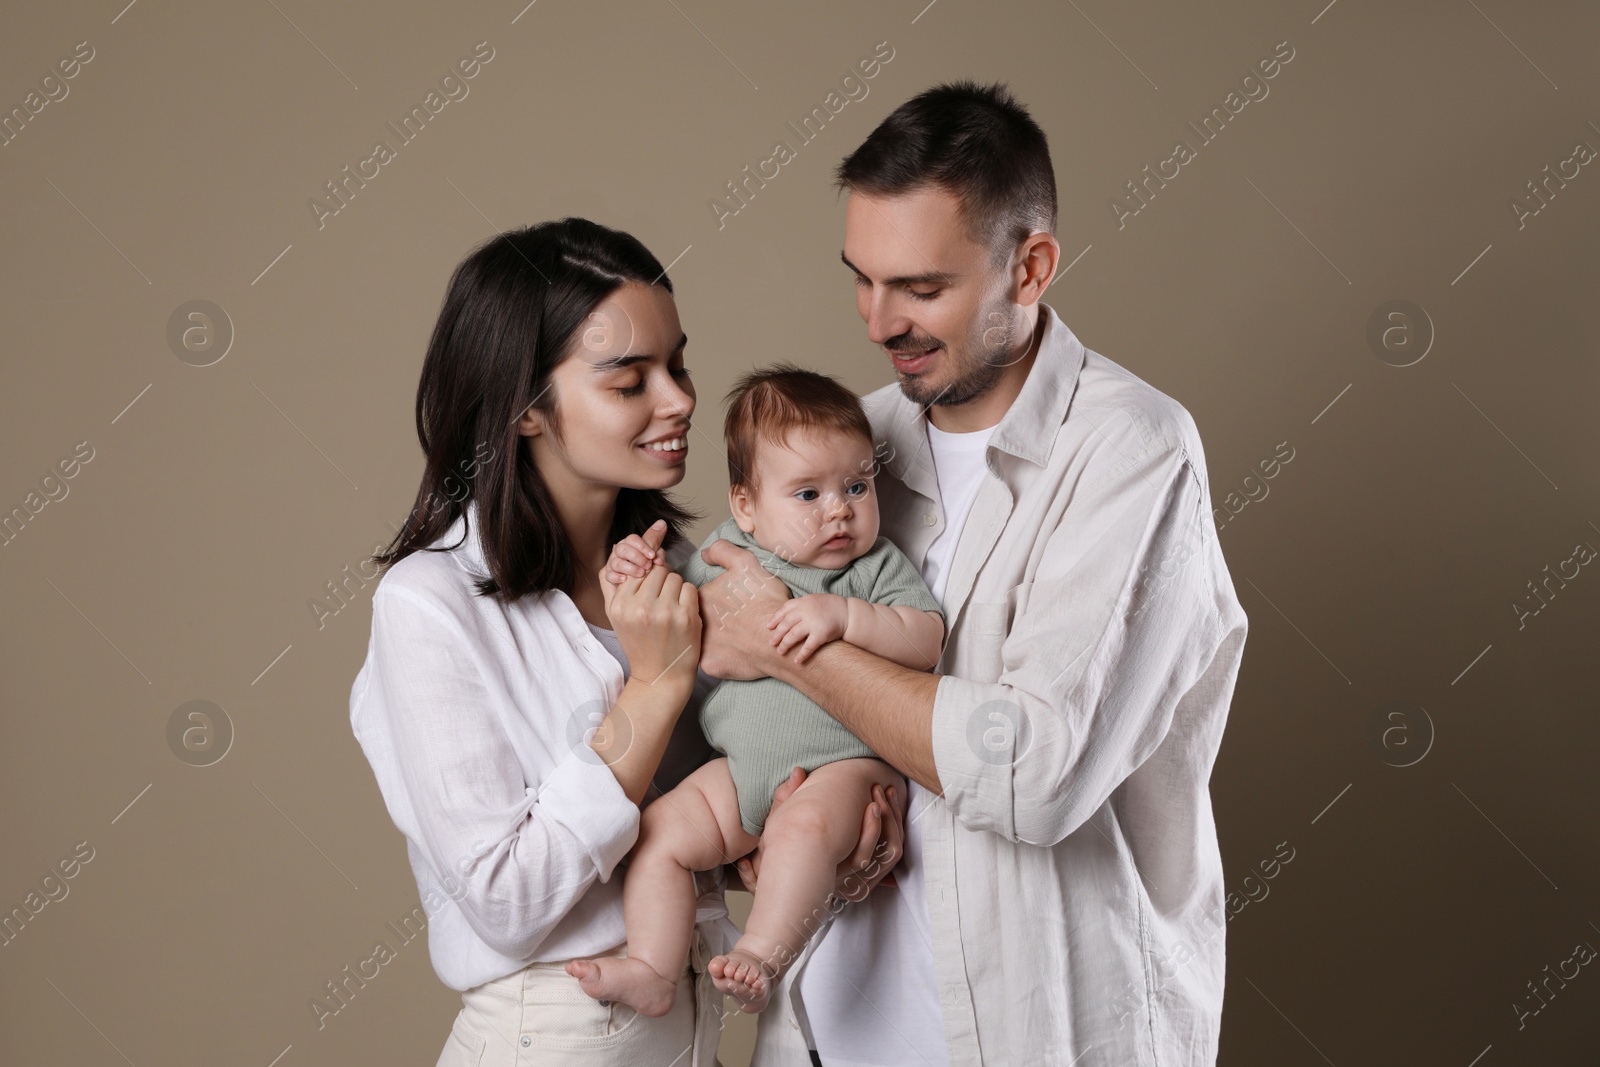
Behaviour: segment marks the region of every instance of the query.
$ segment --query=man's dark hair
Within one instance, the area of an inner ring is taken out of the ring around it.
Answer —
[[[1002,83],[982,87],[971,81],[958,81],[929,88],[896,108],[836,170],[837,187],[879,196],[908,193],[931,185],[946,189],[958,198],[961,215],[974,239],[991,247],[999,260],[1035,230],[1055,231],[1058,197],[1045,133]]]

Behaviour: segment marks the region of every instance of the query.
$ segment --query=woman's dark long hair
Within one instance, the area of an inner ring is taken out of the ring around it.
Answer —
[[[573,592],[576,576],[575,554],[546,486],[515,423],[530,406],[544,413],[561,432],[549,375],[571,352],[579,329],[596,306],[629,281],[673,288],[658,260],[633,236],[581,218],[567,218],[501,233],[476,248],[454,271],[425,357],[416,398],[416,425],[426,464],[416,500],[402,531],[373,561],[387,568],[438,540],[476,498],[481,540],[490,577],[477,583],[478,592],[507,602],[553,589]],[[683,539],[683,528],[697,516],[660,490],[621,487],[607,545],[647,529],[657,518],[668,521],[664,549]]]

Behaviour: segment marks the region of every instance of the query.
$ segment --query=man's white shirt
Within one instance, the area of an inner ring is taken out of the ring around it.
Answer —
[[[1073,1062],[1078,1066],[1204,1067],[1215,1063],[1222,1005],[1225,939],[1222,870],[1208,788],[1242,654],[1248,624],[1218,544],[1199,433],[1186,409],[1119,365],[1082,345],[1050,307],[1042,305],[1040,347],[1021,392],[989,436],[986,468],[959,530],[937,465],[925,415],[892,384],[864,398],[876,440],[888,447],[878,484],[884,533],[926,572],[935,544],[948,538],[955,549],[947,564],[933,561],[950,629],[932,710],[931,741],[943,795],[917,791],[915,870],[896,875],[923,887],[921,908],[907,891],[881,888],[841,913],[785,977],[761,1021],[754,1065],[807,1065],[805,1030],[818,1037],[826,1065],[921,1063],[930,1045],[925,1032],[941,1024],[945,1055],[953,1065]],[[870,971],[884,1000],[869,1007],[889,1048],[864,1033],[863,998],[840,990]]]

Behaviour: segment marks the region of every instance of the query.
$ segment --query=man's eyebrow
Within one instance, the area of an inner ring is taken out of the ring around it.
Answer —
[[[956,281],[961,275],[950,272],[934,271],[921,274],[897,276],[884,280],[881,284],[893,286],[928,284],[944,286],[949,285]],[[841,250],[840,260],[858,275],[865,278],[866,274],[853,264]]]
[[[652,354],[644,353],[631,353],[623,355],[608,357],[591,362],[591,368],[597,372],[606,372],[625,368],[634,364],[651,360],[655,358]],[[687,345],[687,336],[684,332],[672,351],[676,353],[681,351]]]

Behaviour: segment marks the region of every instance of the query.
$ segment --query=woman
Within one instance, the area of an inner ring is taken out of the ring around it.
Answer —
[[[439,1064],[714,1064],[721,1012],[703,962],[732,943],[718,876],[703,886],[692,972],[683,974],[675,1011],[657,1019],[587,997],[563,967],[572,958],[626,954],[619,864],[637,837],[640,807],[711,756],[694,713],[711,679],[697,672],[701,627],[696,590],[665,567],[615,587],[599,579],[612,543],[636,532],[665,549],[674,566],[694,550],[682,531],[691,516],[664,493],[682,479],[694,401],[671,284],[657,259],[633,237],[577,218],[499,234],[474,251],[454,272],[423,366],[415,413],[427,466],[405,529],[376,561],[389,568],[375,591],[369,653],[351,691],[352,725],[407,849],[429,924],[429,953],[438,976],[464,998]],[[889,805],[875,801],[864,814],[862,845],[840,873],[867,865]],[[882,831],[897,847],[899,827],[891,818]]]

